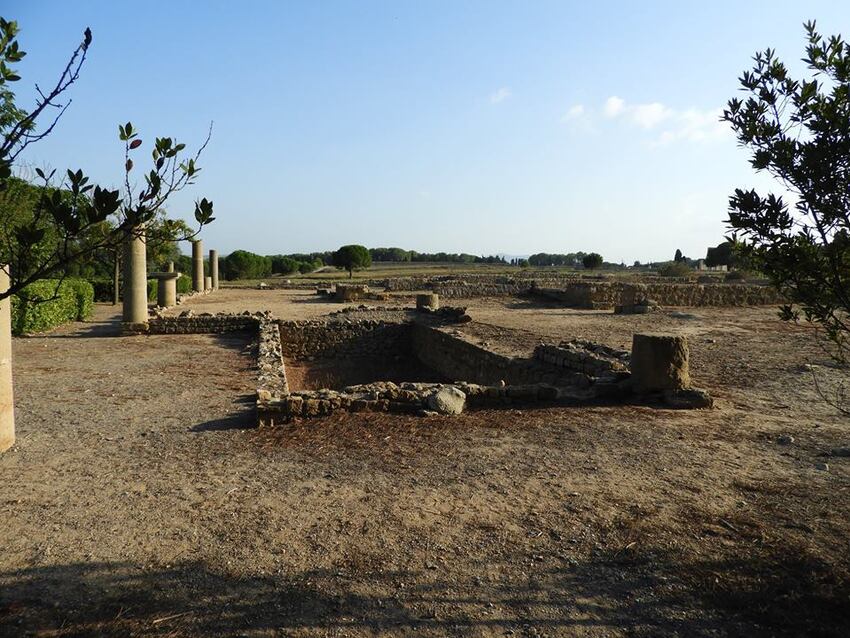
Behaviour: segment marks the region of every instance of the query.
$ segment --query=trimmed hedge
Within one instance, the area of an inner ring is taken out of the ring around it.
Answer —
[[[12,332],[18,334],[47,331],[61,324],[77,320],[84,320],[90,316],[94,301],[94,290],[91,284],[83,280],[67,279],[65,280],[41,280],[29,285],[20,293],[11,297],[11,310]]]
[[[83,321],[91,316],[94,303],[94,286],[89,282],[82,279],[71,279],[66,282],[73,288],[77,304],[77,312],[76,321]]]

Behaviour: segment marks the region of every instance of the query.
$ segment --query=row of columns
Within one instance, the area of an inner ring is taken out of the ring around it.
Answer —
[[[122,321],[129,324],[142,324],[147,322],[148,316],[146,249],[144,229],[135,229],[124,245],[124,277]],[[194,292],[207,292],[219,289],[218,253],[214,250],[209,250],[210,275],[205,277],[204,268],[202,240],[193,240],[192,245],[192,288]],[[157,293],[157,305],[165,307],[176,305],[176,283],[181,273],[174,272],[174,264],[170,263],[167,272],[150,273],[158,280]]]
[[[194,240],[192,243],[192,273],[193,291],[200,292],[215,290],[219,289],[219,273],[218,254],[216,250],[209,250],[209,262],[210,274],[206,277],[204,272],[203,249],[202,240]]]

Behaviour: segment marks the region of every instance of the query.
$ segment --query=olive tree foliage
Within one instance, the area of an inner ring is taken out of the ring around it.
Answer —
[[[156,223],[162,241],[188,240],[213,220],[213,204],[205,198],[195,202],[194,211],[196,230],[187,234],[179,223],[165,218],[165,205],[170,196],[193,184],[200,169],[196,162],[209,141],[209,135],[195,154],[184,154],[186,146],[170,137],[155,138],[150,155],[151,166],[136,179],[135,160],[140,154],[143,143],[132,124],[128,122],[118,127],[119,139],[124,147],[123,188],[112,190],[96,185],[80,170],[55,171],[35,170],[39,196],[30,214],[24,218],[0,210],[0,237],[3,241],[0,251],[9,268],[11,285],[0,293],[0,300],[19,293],[30,283],[62,271],[74,263],[104,249],[116,250],[129,237]],[[16,22],[0,18],[0,182],[0,192],[9,188],[17,159],[26,148],[50,134],[72,101],[65,99],[67,92],[78,79],[92,42],[92,34],[88,28],[53,87],[43,91],[37,84],[35,104],[29,111],[20,107],[10,86],[21,79],[13,68],[25,55],[16,38],[19,30]]]
[[[850,334],[850,185],[850,46],[839,36],[821,37],[814,22],[806,23],[807,45],[804,60],[810,72],[808,79],[794,79],[772,49],[755,54],[753,68],[741,74],[740,85],[747,97],[730,99],[722,117],[732,127],[740,144],[752,151],[751,164],[758,171],[767,171],[791,194],[790,201],[771,193],[765,195],[754,190],[736,189],[729,201],[729,225],[739,240],[736,249],[746,261],[769,277],[792,303],[781,308],[780,317],[792,321],[804,319],[822,330],[831,357],[846,363]]]
[[[333,253],[333,265],[337,268],[349,271],[349,278],[353,277],[353,271],[371,267],[372,259],[368,249],[361,245],[346,245],[341,247]]]

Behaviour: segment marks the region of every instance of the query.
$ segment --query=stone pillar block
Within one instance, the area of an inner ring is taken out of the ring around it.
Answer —
[[[204,279],[204,289],[206,292],[210,292],[213,290],[212,277],[207,275]]]
[[[168,272],[151,273],[151,277],[158,279],[157,298],[157,305],[163,307],[170,307],[176,305],[176,293],[177,287],[176,283],[181,273],[170,271]]]
[[[685,389],[690,387],[689,366],[689,351],[686,337],[682,336],[651,334],[634,334],[631,358],[631,373],[635,389],[640,392],[654,392]]]
[[[435,293],[416,294],[416,306],[419,311],[429,307],[430,310],[435,310],[439,309],[439,296]]]
[[[192,243],[192,287],[194,292],[204,292],[204,274],[203,251],[202,240],[194,240]]]

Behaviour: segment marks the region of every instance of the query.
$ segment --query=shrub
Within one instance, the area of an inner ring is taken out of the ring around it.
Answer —
[[[601,267],[603,264],[603,258],[600,254],[596,253],[589,253],[582,258],[582,265],[587,269],[595,269]]]
[[[87,280],[93,287],[94,291],[94,300],[97,302],[111,302],[113,299],[113,280],[110,278],[97,278],[93,279],[91,278]]]
[[[77,314],[76,321],[83,321],[89,318],[92,313],[94,302],[94,286],[89,282],[82,279],[69,279],[66,283],[71,286],[76,297]]]
[[[737,282],[746,281],[747,277],[746,273],[742,271],[736,270],[727,273],[723,279],[727,282]]]
[[[147,298],[149,302],[155,302],[157,298],[157,291],[158,283],[156,279],[147,279]]]
[[[11,297],[11,310],[12,330],[14,334],[21,334],[46,331],[67,322],[84,319],[90,315],[94,299],[94,289],[88,282],[77,280],[40,280],[29,285],[19,294]]]
[[[668,262],[662,265],[658,269],[658,274],[663,277],[687,277],[691,272],[690,267],[684,262],[677,262]]]
[[[192,286],[191,277],[181,273],[177,280],[176,285],[176,290],[177,294],[189,294],[192,290]]]

